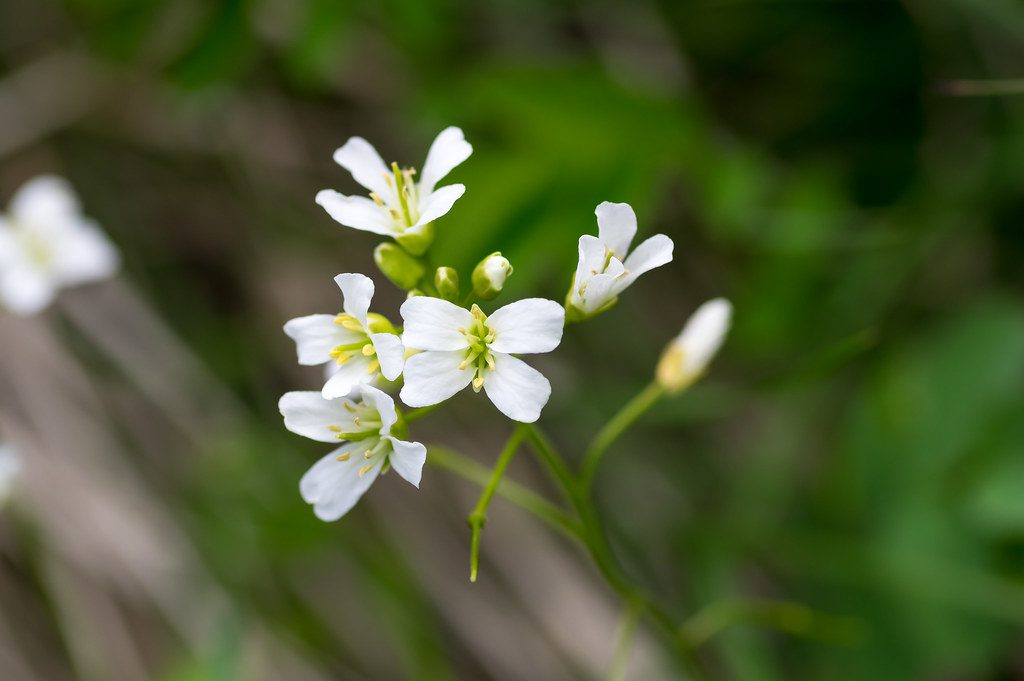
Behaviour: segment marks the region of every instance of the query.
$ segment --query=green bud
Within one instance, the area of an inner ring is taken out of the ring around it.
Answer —
[[[371,333],[396,333],[393,324],[385,317],[378,313],[371,312],[367,314],[367,330]]]
[[[506,279],[512,274],[513,269],[509,261],[498,252],[494,252],[482,260],[474,269],[472,275],[473,293],[482,300],[490,300],[496,297],[503,289]]]
[[[436,231],[433,222],[414,228],[410,228],[403,233],[395,237],[399,245],[411,254],[415,256],[423,255],[430,247],[434,240]]]
[[[440,297],[451,302],[455,302],[459,300],[460,294],[460,289],[458,272],[454,268],[443,266],[437,268],[434,278],[434,283]]]
[[[378,245],[374,251],[374,260],[380,270],[390,281],[403,290],[413,289],[425,275],[425,268],[420,260],[410,255],[397,244],[386,242]]]

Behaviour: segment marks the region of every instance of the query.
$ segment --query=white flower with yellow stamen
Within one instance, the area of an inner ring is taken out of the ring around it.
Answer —
[[[344,195],[332,190],[321,190],[315,199],[337,222],[349,227],[395,238],[408,250],[417,255],[422,254],[433,240],[433,221],[445,215],[466,190],[463,184],[455,184],[437,188],[436,184],[470,156],[473,150],[458,127],[448,127],[440,133],[431,146],[417,182],[414,168],[401,169],[396,162],[388,167],[373,146],[362,137],[352,137],[334,153],[334,160],[350,172],[355,180],[370,191],[370,198]]]
[[[535,298],[521,300],[502,307],[488,316],[475,304],[471,311],[440,299],[420,296],[407,300],[400,309],[404,321],[403,342],[407,348],[424,351],[413,355],[406,361],[401,399],[409,406],[418,407],[440,403],[471,384],[478,393],[482,388],[498,409],[512,420],[530,423],[538,418],[551,393],[550,383],[542,374],[512,355],[549,352],[559,345],[564,325],[564,309],[553,301]]]
[[[343,294],[343,313],[337,315],[315,314],[290,320],[284,327],[285,333],[295,340],[299,364],[316,365],[332,362],[338,366],[324,386],[322,392],[325,399],[347,396],[355,386],[372,381],[380,374],[387,380],[394,380],[401,374],[404,361],[404,349],[400,339],[386,318],[380,315],[367,312],[375,289],[372,280],[362,274],[345,273],[334,277]]]
[[[679,336],[668,345],[662,355],[656,371],[656,378],[659,385],[671,392],[678,392],[686,388],[702,376],[708,365],[723,343],[731,323],[732,307],[728,300],[717,298],[703,304],[690,317]]]
[[[566,308],[571,320],[586,319],[610,307],[621,293],[642,274],[671,261],[674,247],[672,240],[664,234],[657,234],[647,239],[630,252],[630,245],[637,231],[637,219],[632,207],[625,203],[603,202],[595,208],[599,231],[599,236],[583,235],[579,240],[579,261],[566,302]]]
[[[77,198],[67,181],[55,176],[41,176],[28,181],[12,198],[6,215],[0,215],[0,307],[20,315],[31,315],[39,312],[51,303],[59,289],[111,277],[117,270],[120,258],[116,249],[93,221],[83,215]]]
[[[347,398],[325,399],[320,393],[313,391],[289,392],[280,399],[279,408],[287,428],[294,433],[322,442],[343,444],[313,465],[300,481],[300,492],[306,502],[313,505],[316,516],[325,521],[337,520],[351,509],[381,473],[392,468],[404,479],[418,488],[427,450],[422,444],[399,439],[403,429],[393,399],[381,391],[368,385],[361,385],[352,393],[359,397],[359,401]]]

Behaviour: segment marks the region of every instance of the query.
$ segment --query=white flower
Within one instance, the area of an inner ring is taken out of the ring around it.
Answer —
[[[689,386],[700,377],[722,344],[731,324],[732,307],[728,300],[717,298],[703,304],[690,317],[679,336],[667,346],[659,362],[656,373],[656,379],[662,387],[672,392],[677,392]]]
[[[0,505],[6,502],[13,490],[15,482],[21,470],[21,460],[17,452],[14,447],[10,445],[0,444]]]
[[[401,313],[404,321],[403,342],[407,347],[425,351],[411,356],[406,362],[401,398],[407,405],[415,407],[434,405],[448,399],[471,383],[477,393],[482,387],[497,408],[511,419],[527,423],[535,421],[549,398],[551,390],[548,380],[539,372],[511,355],[549,352],[559,345],[564,325],[564,309],[553,301],[535,298],[521,300],[502,307],[487,317],[475,304],[471,311],[437,298],[415,297],[402,304]]]
[[[329,399],[348,395],[355,386],[372,381],[381,373],[388,380],[394,380],[401,374],[404,360],[404,349],[399,336],[395,334],[389,322],[380,315],[367,312],[375,289],[372,280],[361,274],[344,273],[334,277],[343,294],[343,313],[337,315],[315,314],[290,320],[284,327],[285,333],[295,340],[299,364],[316,365],[334,362],[338,367],[329,377],[322,391],[323,397]]]
[[[306,502],[313,505],[316,516],[325,521],[337,520],[350,510],[383,471],[392,468],[404,479],[418,488],[426,455],[425,445],[400,439],[391,433],[397,426],[398,416],[393,399],[381,391],[368,385],[361,385],[352,393],[362,398],[358,403],[346,397],[328,400],[316,391],[289,392],[280,399],[279,408],[289,431],[318,441],[332,443],[342,440],[344,444],[316,462],[300,480],[300,492]]]
[[[16,314],[27,315],[38,313],[52,302],[59,288],[107,278],[115,273],[119,265],[119,253],[94,222],[82,215],[80,204],[66,180],[53,176],[41,176],[28,181],[12,198],[6,216],[0,214],[0,306]]]
[[[431,223],[447,213],[465,190],[465,185],[457,184],[436,188],[437,183],[471,155],[472,148],[458,127],[448,127],[440,133],[431,146],[418,181],[414,181],[415,169],[400,169],[397,162],[388,167],[373,146],[362,137],[352,137],[334,153],[334,161],[352,173],[354,180],[371,191],[369,197],[346,196],[332,190],[321,190],[315,200],[338,222],[346,226],[396,238],[416,254],[422,253],[432,240]]]
[[[600,236],[584,235],[579,239],[579,260],[567,301],[570,314],[578,319],[585,319],[611,306],[620,294],[642,274],[672,261],[673,241],[662,233],[651,237],[629,252],[629,248],[637,230],[637,218],[630,204],[603,202],[595,208]]]

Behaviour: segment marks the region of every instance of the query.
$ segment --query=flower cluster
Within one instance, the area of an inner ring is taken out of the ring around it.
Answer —
[[[96,224],[82,214],[79,202],[69,184],[57,176],[41,176],[27,182],[12,198],[5,214],[0,214],[0,308],[25,317],[40,312],[52,302],[59,289],[107,278],[113,275],[119,267],[119,254]]]
[[[673,241],[663,234],[652,236],[630,251],[637,229],[637,218],[629,204],[605,202],[596,207],[598,236],[584,235],[579,238],[579,260],[564,305],[541,297],[518,300],[488,312],[481,306],[502,293],[514,267],[499,251],[485,256],[470,274],[468,291],[463,292],[458,271],[448,266],[430,268],[428,254],[437,233],[435,222],[448,213],[467,188],[462,184],[438,185],[453,169],[469,158],[473,150],[460,129],[451,126],[440,133],[431,146],[421,173],[392,161],[389,166],[365,139],[352,136],[333,156],[369,194],[351,197],[332,190],[319,191],[315,199],[337,223],[390,238],[376,247],[373,257],[382,274],[409,296],[400,308],[401,326],[370,310],[375,283],[363,274],[343,273],[334,278],[342,294],[341,312],[300,317],[287,322],[283,331],[295,341],[299,364],[325,366],[326,380],[320,392],[292,392],[283,396],[279,406],[288,430],[321,442],[341,443],[339,447],[317,462],[302,478],[299,491],[320,518],[332,521],[347,513],[378,476],[393,467],[402,478],[418,487],[427,448],[406,439],[408,419],[388,393],[396,393],[407,408],[427,408],[442,403],[469,386],[477,393],[483,391],[499,412],[516,422],[531,423],[538,419],[551,394],[551,385],[544,375],[517,356],[555,351],[567,323],[587,320],[607,310],[641,274],[672,261]],[[699,320],[697,330],[688,329],[667,349],[658,371],[658,381],[668,390],[680,390],[698,377],[725,334],[729,314],[713,313],[715,325]]]

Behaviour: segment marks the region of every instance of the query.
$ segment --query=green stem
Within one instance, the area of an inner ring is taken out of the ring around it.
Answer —
[[[475,506],[468,516],[467,521],[471,529],[470,576],[470,582],[476,582],[478,573],[480,533],[486,522],[486,511],[503,477],[505,471],[523,439],[525,433],[523,427],[517,427],[509,438],[496,463],[489,480],[483,490]]]
[[[497,494],[526,511],[564,536],[576,542],[581,542],[582,531],[578,522],[559,507],[523,485],[503,478],[496,490]],[[491,471],[473,460],[448,448],[437,446],[429,446],[427,462],[431,465],[459,476],[468,481],[483,487],[490,483]]]
[[[717,602],[709,605],[688,618],[681,628],[682,633],[694,647],[702,645],[719,633],[734,625],[747,623],[775,629],[797,636],[816,639],[838,644],[851,645],[862,637],[862,627],[859,621],[851,618],[817,612],[802,604],[785,601],[761,600],[731,600]]]
[[[589,490],[592,484],[601,460],[609,448],[633,423],[665,394],[665,390],[656,382],[651,382],[622,408],[596,435],[585,453],[580,475],[584,489]]]
[[[632,647],[642,610],[638,603],[629,602],[626,606],[619,626],[614,650],[607,676],[607,681],[625,681]]]
[[[433,405],[414,409],[404,413],[403,417],[406,422],[412,422],[421,418],[441,406],[440,403]]]

